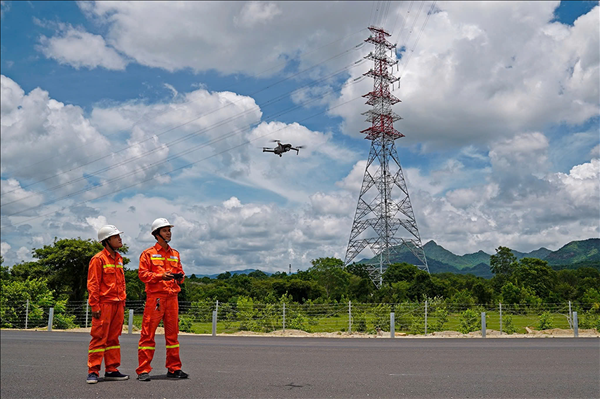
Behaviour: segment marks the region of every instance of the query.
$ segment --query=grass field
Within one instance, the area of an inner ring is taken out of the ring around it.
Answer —
[[[313,333],[322,332],[345,332],[349,330],[348,313],[327,317],[316,317],[310,322],[300,326],[288,320],[286,328],[298,329]],[[401,333],[424,334],[424,315],[396,314],[396,326],[395,331]],[[519,314],[510,316],[516,333],[527,333],[525,327],[530,327],[539,331],[540,315],[536,314]],[[233,333],[244,330],[253,330],[259,332],[268,332],[274,329],[248,328],[240,329],[242,322],[238,320],[219,320],[217,322],[217,333]],[[570,329],[569,323],[566,314],[552,313],[549,319],[550,328]],[[450,313],[441,331],[459,331],[461,319],[460,313]],[[498,311],[486,312],[486,329],[500,331],[500,315]],[[200,334],[212,334],[212,322],[192,322],[189,332]],[[366,315],[364,325],[363,332],[375,333],[376,320],[374,316]],[[429,316],[427,333],[433,333],[437,318]],[[142,315],[134,315],[134,325],[139,328],[142,321]],[[277,323],[273,322],[268,325],[276,326],[275,330],[282,329],[283,324],[280,318]],[[503,331],[506,332],[507,322],[507,314],[503,313]],[[351,328],[355,332],[360,330],[360,326],[355,321]],[[477,330],[481,330],[480,315],[479,313],[476,321]],[[389,318],[388,323],[382,327],[382,331],[389,331]],[[256,325],[260,325],[259,319]]]

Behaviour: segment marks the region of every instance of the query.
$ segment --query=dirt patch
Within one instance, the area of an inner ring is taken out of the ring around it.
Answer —
[[[278,330],[268,333],[263,333],[247,331],[241,331],[233,333],[221,333],[216,335],[221,336],[252,336],[275,337],[314,337],[337,338],[390,338],[390,332],[380,331],[376,334],[369,334],[358,332],[323,332],[311,333],[300,330],[292,329]],[[573,330],[567,329],[551,329],[538,331],[528,326],[526,334],[509,334],[494,330],[486,330],[486,338],[542,338],[571,337],[575,336]],[[472,332],[465,334],[455,331],[443,331],[441,332],[435,332],[425,335],[409,335],[405,333],[395,332],[395,338],[481,338],[481,331]],[[600,333],[595,329],[579,329],[578,333],[579,337],[595,337],[600,338]],[[53,329],[53,331],[61,331],[90,333],[90,327],[86,328],[78,328],[66,330]],[[164,335],[164,327],[158,327],[156,331],[156,335]],[[132,334],[140,334],[139,328],[134,326],[132,329]],[[197,334],[180,332],[179,335],[212,335],[210,334]],[[27,331],[46,331],[47,328],[28,329]],[[128,326],[123,326],[123,334],[128,334]]]

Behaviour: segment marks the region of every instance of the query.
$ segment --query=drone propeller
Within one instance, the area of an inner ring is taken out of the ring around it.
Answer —
[[[306,146],[302,146],[304,145],[300,146],[296,146],[296,148],[301,149],[302,148],[306,148]]]
[[[279,144],[280,140],[276,139],[270,141],[273,142],[278,142]]]

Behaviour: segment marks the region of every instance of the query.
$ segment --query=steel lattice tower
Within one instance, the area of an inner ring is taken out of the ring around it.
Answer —
[[[375,45],[374,52],[369,53],[365,58],[374,61],[374,67],[363,75],[374,79],[373,91],[363,96],[367,98],[366,104],[371,105],[372,109],[362,114],[367,116],[367,120],[372,126],[360,132],[366,134],[365,138],[372,141],[346,254],[345,265],[347,265],[368,246],[376,256],[372,260],[367,266],[370,277],[377,287],[381,286],[383,273],[389,264],[392,256],[406,246],[418,260],[416,267],[422,270],[429,271],[405,181],[395,145],[395,140],[405,135],[394,129],[393,123],[402,118],[391,110],[393,105],[401,101],[390,93],[390,86],[400,79],[392,74],[391,69],[399,62],[394,58],[389,57],[387,53],[396,47],[385,38],[391,35],[382,28],[370,26],[371,36],[364,41]]]

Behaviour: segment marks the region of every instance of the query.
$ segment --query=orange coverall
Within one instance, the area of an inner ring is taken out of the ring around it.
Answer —
[[[165,251],[159,243],[141,253],[138,274],[141,281],[145,283],[147,297],[144,312],[138,350],[139,367],[135,370],[137,374],[148,373],[152,370],[151,364],[155,351],[155,331],[162,319],[165,331],[166,349],[166,367],[169,372],[180,370],[182,365],[179,354],[179,346],[178,337],[179,329],[178,306],[178,294],[181,289],[178,280],[167,281],[162,279],[166,272],[174,273],[183,273],[179,252],[169,246]]]
[[[111,256],[109,251],[105,248],[94,256],[90,261],[88,273],[87,285],[89,296],[89,304],[93,312],[101,311],[99,319],[92,317],[92,325],[90,334],[92,338],[89,345],[88,358],[88,373],[94,373],[99,374],[103,357],[105,364],[105,372],[117,371],[121,361],[119,337],[122,332],[126,294],[126,288],[122,257],[119,253],[115,253],[115,258]]]

